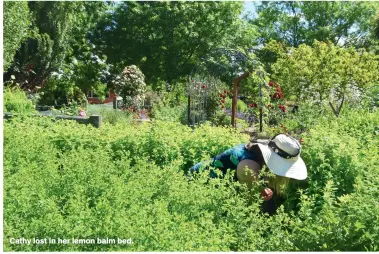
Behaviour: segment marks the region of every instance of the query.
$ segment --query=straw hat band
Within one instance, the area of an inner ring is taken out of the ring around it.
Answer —
[[[277,146],[275,142],[271,140],[268,145],[268,146],[272,148],[275,153],[279,155],[279,156],[287,159],[297,157],[300,153],[300,149],[297,149],[297,150],[296,154],[290,154],[283,150],[279,147]]]

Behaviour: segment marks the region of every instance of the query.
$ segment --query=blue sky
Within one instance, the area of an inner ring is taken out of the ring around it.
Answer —
[[[246,12],[250,12],[254,15],[256,15],[256,9],[254,4],[257,3],[261,2],[259,1],[244,1],[244,14],[248,13]]]

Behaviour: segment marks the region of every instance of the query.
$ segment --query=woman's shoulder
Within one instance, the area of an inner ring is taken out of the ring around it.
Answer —
[[[244,149],[246,144],[244,142],[243,144],[239,144],[234,146],[233,149],[241,150]]]
[[[236,155],[238,157],[245,157],[247,152],[248,152],[245,147],[246,144],[239,144],[235,146],[230,149],[232,153]]]

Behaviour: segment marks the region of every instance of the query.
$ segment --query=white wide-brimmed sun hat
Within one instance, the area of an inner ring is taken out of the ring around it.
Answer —
[[[307,171],[306,166],[304,162],[300,157],[301,149],[301,144],[294,138],[288,135],[284,134],[278,134],[273,138],[266,144],[257,143],[262,153],[264,161],[269,169],[273,171],[273,173],[280,176],[284,176],[289,178],[293,178],[299,180],[303,180],[307,178]]]

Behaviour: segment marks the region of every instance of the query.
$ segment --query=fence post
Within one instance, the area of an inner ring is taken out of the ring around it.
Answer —
[[[101,115],[91,115],[89,118],[89,123],[91,123],[94,127],[99,128],[101,127],[102,117]]]
[[[118,96],[114,97],[113,102],[113,109],[117,109],[117,97]]]

